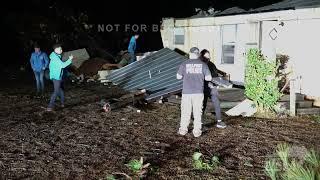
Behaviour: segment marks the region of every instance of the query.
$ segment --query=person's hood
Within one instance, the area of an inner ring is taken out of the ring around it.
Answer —
[[[54,56],[58,56],[60,59],[62,55],[60,55],[54,52],[53,51],[50,55],[50,57]]]

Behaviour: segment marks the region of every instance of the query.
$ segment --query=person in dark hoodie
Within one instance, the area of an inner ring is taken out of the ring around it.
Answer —
[[[30,62],[32,70],[33,70],[36,82],[37,93],[39,96],[40,92],[42,96],[44,92],[44,73],[47,67],[48,67],[49,61],[48,57],[46,53],[41,51],[40,48],[41,47],[37,44],[34,44],[34,51],[31,55]]]
[[[58,96],[60,97],[61,105],[61,107],[64,107],[64,100],[63,81],[63,75],[64,69],[72,63],[73,56],[71,55],[68,60],[64,61],[62,59],[62,48],[60,44],[55,44],[53,47],[54,51],[50,54],[50,61],[51,59],[49,66],[50,74],[50,78],[53,82],[54,87],[54,91],[51,97],[50,102],[48,106],[47,111],[51,111],[53,110],[56,98]]]
[[[204,92],[203,111],[202,111],[204,114],[207,104],[208,98],[211,97],[211,100],[214,106],[215,110],[216,117],[217,121],[217,125],[215,125],[219,128],[226,128],[226,124],[222,121],[220,103],[220,99],[219,101],[218,94],[217,85],[211,82],[205,81],[204,88]],[[219,75],[226,76],[226,73],[220,70],[218,70],[214,63],[210,61],[210,52],[207,50],[205,49],[200,52],[200,59],[207,64],[211,73],[212,78],[217,77],[219,77]]]

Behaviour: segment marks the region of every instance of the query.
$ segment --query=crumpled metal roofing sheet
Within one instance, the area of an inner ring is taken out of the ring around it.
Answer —
[[[139,89],[145,89],[149,92],[149,96],[145,97],[147,101],[150,101],[172,93],[176,93],[181,92],[182,88],[182,80],[176,80],[176,74],[181,63],[185,61],[187,58],[168,48],[164,48],[153,54],[141,60],[114,71],[106,77],[111,81],[124,89],[124,90],[131,91]]]
[[[267,12],[283,10],[295,9],[310,8],[315,8],[320,7],[320,0],[284,0],[279,2],[268,5],[254,9],[249,10],[247,11],[238,7],[233,7],[226,9],[221,12],[216,12],[211,15],[197,14],[193,16],[189,17],[192,18],[210,17],[223,16],[233,15],[242,14],[247,14],[254,13]]]
[[[224,11],[216,13],[215,16],[223,16],[228,15],[239,14],[244,13],[247,11],[238,7],[232,7],[230,8],[224,10]]]
[[[252,12],[270,11],[278,10],[291,9],[307,8],[312,7],[320,7],[320,0],[285,0],[283,1],[269,5],[252,10]]]

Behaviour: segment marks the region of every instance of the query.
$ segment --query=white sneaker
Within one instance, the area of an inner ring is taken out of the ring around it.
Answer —
[[[199,133],[199,131],[197,132],[193,132],[194,137],[196,137],[196,138],[201,136],[202,134],[201,130]]]
[[[223,129],[227,127],[225,123],[222,121],[218,121],[216,127],[219,128]]]
[[[188,132],[189,131],[181,130],[179,128],[178,134],[182,136],[185,136]]]

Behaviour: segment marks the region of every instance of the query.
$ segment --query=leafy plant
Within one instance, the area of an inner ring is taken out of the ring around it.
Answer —
[[[137,172],[141,170],[143,165],[144,164],[140,161],[135,159],[133,160],[131,160],[127,165],[130,169],[132,171],[136,173]]]
[[[274,160],[271,160],[267,161],[266,165],[265,166],[265,171],[268,176],[273,180],[276,180],[277,176],[277,173],[279,170],[276,164],[276,160],[272,159]]]
[[[192,157],[193,159],[193,167],[198,170],[202,170],[211,171],[215,169],[220,163],[219,158],[217,156],[213,156],[210,161],[211,162],[204,162],[204,160],[202,158],[203,154],[199,152],[195,152]]]
[[[245,76],[245,95],[254,102],[259,112],[267,112],[273,109],[281,95],[279,91],[278,85],[279,79],[277,76],[278,65],[276,61],[272,60],[273,61],[267,61],[258,49],[250,49],[248,53],[247,60],[248,58]]]
[[[150,163],[144,164],[143,157],[141,157],[140,160],[136,160],[136,159],[130,161],[127,165],[131,171],[132,171],[141,178],[144,177],[147,172],[148,172],[147,169],[150,165]]]

